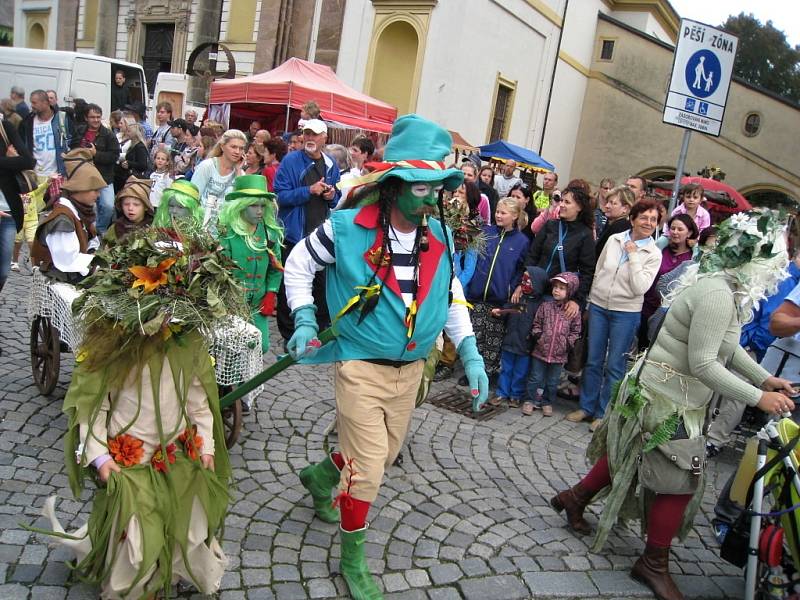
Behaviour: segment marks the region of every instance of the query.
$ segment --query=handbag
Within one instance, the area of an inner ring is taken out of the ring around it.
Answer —
[[[689,438],[682,420],[678,424],[677,430],[670,440],[661,443],[650,450],[641,452],[639,458],[639,483],[645,488],[657,494],[694,494],[700,483],[706,462],[705,439],[708,427],[708,417],[702,429],[702,434],[694,438]],[[663,323],[663,319],[658,325],[650,345],[645,353],[634,379],[634,386],[638,387],[641,373],[651,349],[655,342]],[[650,433],[644,433],[645,443],[649,437]]]
[[[587,328],[583,325],[580,335],[572,347],[569,348],[567,358],[564,369],[572,373],[579,373],[582,369],[586,362],[588,353],[587,333],[586,332]],[[553,259],[557,252],[562,272],[567,272],[563,251],[563,245],[567,235],[563,230],[561,221],[558,222],[558,233],[559,237],[558,242],[553,251],[546,269],[549,274]],[[574,274],[580,279],[579,273]]]
[[[21,195],[27,194],[35,190],[38,186],[38,177],[35,171],[27,169],[19,172],[15,174],[15,180],[19,188],[19,191]],[[11,144],[5,129],[4,125],[0,122],[0,134],[6,146],[6,155]]]
[[[705,463],[705,437],[703,435],[693,438],[673,439],[663,443],[648,452],[642,452],[639,473],[639,480],[644,487],[658,494],[692,494],[696,491],[699,484]]]

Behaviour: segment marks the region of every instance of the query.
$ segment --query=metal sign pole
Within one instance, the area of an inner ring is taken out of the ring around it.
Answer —
[[[677,164],[672,193],[667,214],[671,215],[677,204],[677,200],[680,189],[680,182],[683,175],[688,148],[692,130],[688,129],[684,129],[682,144]]]

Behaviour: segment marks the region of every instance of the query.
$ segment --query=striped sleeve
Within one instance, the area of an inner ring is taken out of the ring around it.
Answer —
[[[326,221],[293,248],[285,263],[283,276],[288,304],[291,311],[302,306],[314,304],[314,299],[312,293],[312,286],[315,274],[326,267],[335,263],[335,258],[333,229],[330,220]]]
[[[330,222],[327,220],[304,239],[305,246],[313,260],[319,265],[323,267],[335,263],[335,249],[333,241],[333,230]]]

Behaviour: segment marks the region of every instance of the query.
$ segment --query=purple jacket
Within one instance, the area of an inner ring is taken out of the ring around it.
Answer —
[[[580,312],[571,319],[567,319],[564,314],[563,305],[558,303],[554,300],[549,300],[540,306],[534,318],[532,329],[533,338],[538,338],[531,353],[533,357],[549,364],[562,364],[566,363],[569,351],[580,335],[582,323]],[[572,297],[578,286],[578,277],[573,273],[562,273],[557,276],[568,279],[568,298]]]

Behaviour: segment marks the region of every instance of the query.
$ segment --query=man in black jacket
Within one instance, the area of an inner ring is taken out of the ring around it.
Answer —
[[[24,211],[20,196],[20,190],[15,178],[17,174],[26,169],[32,169],[35,163],[32,153],[24,144],[17,130],[9,121],[1,120],[0,125],[4,130],[0,136],[0,289],[1,291],[9,273],[15,236],[22,228],[24,216]]]
[[[107,185],[100,193],[96,208],[97,213],[96,228],[99,235],[103,235],[113,220],[114,212],[114,166],[119,159],[120,147],[117,139],[113,132],[101,124],[102,110],[97,104],[88,104],[87,109],[86,124],[77,124],[75,132],[70,143],[70,149],[80,147],[89,148],[94,156],[93,161],[95,166],[100,173]]]

